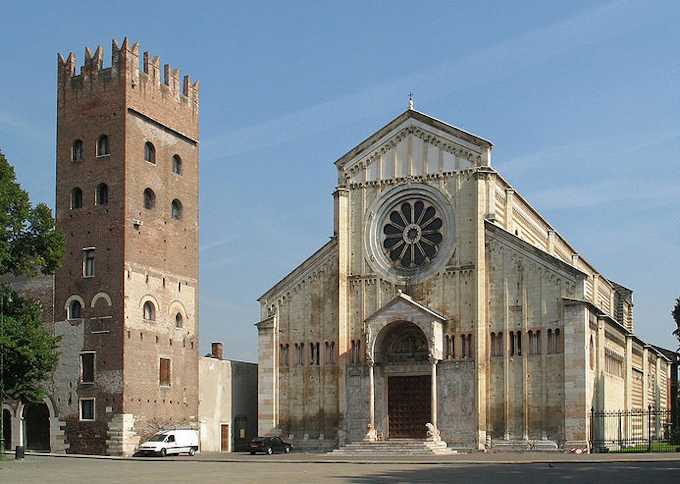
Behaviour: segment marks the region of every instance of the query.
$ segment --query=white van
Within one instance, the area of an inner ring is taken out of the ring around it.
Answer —
[[[168,430],[160,432],[149,439],[137,448],[135,455],[158,455],[164,458],[166,455],[186,453],[192,456],[198,451],[199,445],[199,440],[198,431],[187,429],[180,429],[176,430]]]

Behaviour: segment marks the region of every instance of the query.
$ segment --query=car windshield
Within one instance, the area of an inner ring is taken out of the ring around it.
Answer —
[[[165,440],[166,436],[167,435],[161,434],[157,434],[148,439],[148,442],[162,442]]]

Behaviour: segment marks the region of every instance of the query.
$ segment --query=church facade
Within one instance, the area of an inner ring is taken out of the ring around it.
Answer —
[[[491,165],[491,142],[410,108],[336,161],[338,181],[334,196],[334,232],[330,241],[259,298],[262,319],[258,324],[258,434],[281,434],[303,449],[332,448],[355,442],[408,438],[446,441],[451,446],[480,449],[505,445],[543,445],[548,448],[588,447],[591,410],[623,410],[667,407],[670,363],[664,355],[634,335],[632,291],[606,278],[580,254]]]

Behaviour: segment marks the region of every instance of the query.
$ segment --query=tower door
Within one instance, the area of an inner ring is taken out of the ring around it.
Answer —
[[[49,410],[46,404],[42,403],[31,403],[24,406],[25,443],[26,449],[30,450],[48,452],[50,451],[50,417]]]
[[[430,422],[431,416],[431,375],[420,375],[418,376],[388,376],[388,406],[389,428],[389,438],[426,438],[426,423]]]
[[[12,449],[12,434],[11,436],[12,427],[11,429],[12,421],[10,411],[7,409],[3,409],[2,413],[3,423],[3,431],[4,449]]]
[[[222,424],[221,427],[221,452],[229,452],[229,425],[227,424]]]

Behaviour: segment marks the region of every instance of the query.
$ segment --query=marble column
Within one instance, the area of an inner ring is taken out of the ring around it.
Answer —
[[[431,422],[435,430],[438,429],[437,420],[437,405],[438,401],[437,394],[437,364],[438,360],[432,358],[431,363]]]
[[[369,421],[366,435],[364,440],[371,441],[377,440],[377,435],[375,427],[375,394],[374,371],[374,361],[369,356],[367,363],[369,371]]]
[[[440,436],[437,424],[437,409],[438,405],[437,386],[437,367],[438,359],[431,356],[429,360],[431,364],[431,421],[428,426],[427,439],[433,441],[440,441]]]

